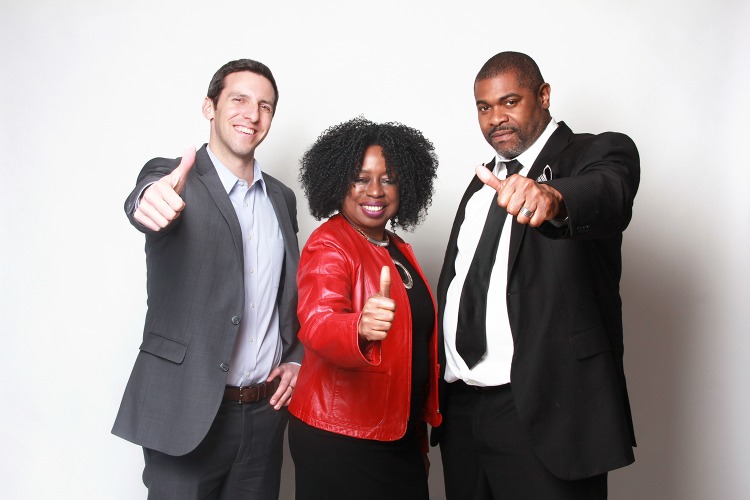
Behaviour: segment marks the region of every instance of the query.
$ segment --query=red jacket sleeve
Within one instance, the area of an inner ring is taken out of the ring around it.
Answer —
[[[302,326],[299,333],[299,339],[305,347],[330,363],[343,367],[354,368],[369,364],[376,365],[380,363],[380,342],[368,342],[361,345],[358,333],[358,325],[364,302],[369,295],[366,290],[357,288],[354,284],[360,281],[355,277],[363,271],[346,256],[346,251],[331,239],[314,234],[306,245],[301,257],[297,282],[299,290],[298,315]]]

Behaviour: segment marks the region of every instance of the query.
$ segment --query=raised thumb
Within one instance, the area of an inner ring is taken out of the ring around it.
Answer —
[[[196,153],[195,147],[191,146],[186,148],[184,152],[180,163],[171,174],[171,185],[177,194],[181,194],[184,188],[187,175],[194,165]]]
[[[388,266],[383,266],[381,270],[380,283],[380,290],[379,295],[389,298],[390,296],[390,291],[391,281],[390,270]]]
[[[483,165],[480,165],[475,168],[475,172],[478,178],[486,185],[496,190],[501,187],[502,187],[503,183],[499,178],[495,176],[493,172]]]

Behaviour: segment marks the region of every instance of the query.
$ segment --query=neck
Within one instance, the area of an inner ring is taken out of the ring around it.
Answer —
[[[384,227],[380,238],[375,238],[357,226],[342,213],[341,212],[342,217],[360,234],[368,241],[373,244],[379,246],[383,247],[387,247],[390,241]]]
[[[223,147],[215,144],[209,141],[209,145],[213,153],[220,162],[238,178],[246,180],[250,185],[254,180],[254,151],[248,155],[243,157],[239,157],[233,154]]]

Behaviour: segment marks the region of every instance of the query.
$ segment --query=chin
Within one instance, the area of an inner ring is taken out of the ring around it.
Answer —
[[[505,147],[506,148],[501,148],[497,147],[495,149],[498,154],[503,157],[507,159],[511,159],[516,157],[522,153],[523,149],[520,147],[509,148]]]

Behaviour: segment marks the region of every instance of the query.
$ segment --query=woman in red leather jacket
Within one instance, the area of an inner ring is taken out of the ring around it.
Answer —
[[[436,309],[432,293],[409,245],[385,227],[390,220],[392,227],[411,229],[422,220],[431,201],[437,161],[432,144],[418,131],[397,123],[376,124],[360,117],[327,129],[302,158],[300,179],[315,219],[331,218],[314,231],[302,251],[298,274],[300,339],[306,350],[290,405],[289,445],[295,465],[296,499],[428,499],[426,426],[439,426],[437,384],[439,369],[437,363]]]

